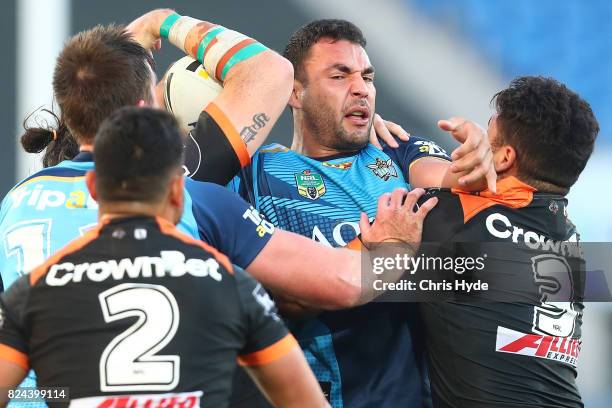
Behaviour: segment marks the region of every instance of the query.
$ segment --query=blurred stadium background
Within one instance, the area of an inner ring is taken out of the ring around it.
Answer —
[[[612,71],[612,0],[391,0],[377,1],[355,0],[285,0],[169,1],[121,0],[90,1],[82,0],[4,0],[0,27],[2,60],[0,71],[0,124],[4,140],[0,155],[0,190],[3,196],[16,181],[32,173],[40,166],[38,156],[22,154],[18,141],[23,118],[41,106],[52,107],[51,77],[56,56],[68,36],[99,23],[126,23],[147,10],[158,7],[172,7],[181,13],[235,27],[279,51],[292,31],[312,19],[337,17],[351,20],[360,26],[368,39],[368,51],[377,71],[378,111],[385,118],[401,124],[412,133],[429,137],[452,149],[453,142],[435,127],[436,119],[462,115],[486,124],[491,111],[489,104],[490,97],[517,75],[549,75],[565,83],[590,102],[600,122],[601,130],[594,155],[578,183],[570,193],[570,215],[580,230],[583,241],[612,242],[611,194],[605,180],[612,176],[612,81],[610,75]],[[612,407],[612,305],[589,303],[585,313],[583,349],[579,369],[579,379],[586,407]],[[162,75],[170,63],[181,56],[179,51],[167,44],[156,56],[158,75]],[[291,118],[287,112],[273,133],[272,140],[290,144]]]

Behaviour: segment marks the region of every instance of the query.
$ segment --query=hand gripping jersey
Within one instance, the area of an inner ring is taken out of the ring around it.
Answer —
[[[268,364],[287,354],[297,344],[275,313],[274,303],[260,285],[240,269],[233,269],[227,258],[208,246],[179,232],[169,221],[142,216],[116,219],[104,222],[54,255],[44,264],[20,279],[0,297],[3,324],[0,330],[0,358],[35,369],[40,387],[68,387],[73,406],[226,406],[237,358],[241,365]],[[75,360],[75,353],[84,347],[88,349]]]
[[[443,190],[430,193],[439,198],[439,202],[425,220],[423,242],[430,257],[464,259],[481,259],[485,269],[457,274],[452,271],[445,276],[452,287],[444,300],[422,303],[421,310],[425,325],[431,385],[434,407],[493,407],[524,408],[583,407],[575,381],[576,363],[581,347],[582,297],[584,286],[584,263],[577,242],[568,242],[575,234],[574,226],[567,218],[565,198],[539,192],[514,178],[507,178],[498,182],[497,196],[486,191],[478,195]],[[456,286],[461,281],[488,283],[489,289],[467,293],[464,286]]]
[[[93,154],[83,151],[74,159],[42,170],[21,182],[9,192],[3,201],[0,213],[0,275],[5,290],[19,277],[42,263],[52,254],[97,224],[97,205],[90,196],[84,180],[85,173],[93,168]],[[200,183],[186,178],[185,206],[179,229],[193,237],[198,238],[228,255],[232,262],[241,267],[247,267],[267,243],[274,228],[261,220],[253,208],[234,194],[219,186],[209,183]],[[35,386],[32,373],[24,382],[22,386]]]
[[[250,202],[277,227],[297,233],[333,247],[344,246],[358,235],[360,212],[366,212],[371,219],[375,218],[378,196],[399,187],[407,188],[409,166],[421,157],[447,158],[445,152],[433,143],[412,136],[408,142],[401,142],[401,148],[381,151],[370,145],[354,154],[318,159],[309,158],[278,145],[265,146],[253,157],[252,166],[242,171],[242,175],[232,182],[231,186]],[[333,407],[377,407],[422,406],[422,378],[411,330],[411,322],[407,323],[399,305],[373,303],[348,310],[322,313],[318,318],[292,323],[290,328],[302,347],[309,363]]]

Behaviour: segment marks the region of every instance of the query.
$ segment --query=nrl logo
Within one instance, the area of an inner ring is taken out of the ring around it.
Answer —
[[[322,196],[326,193],[326,188],[324,183],[323,178],[320,174],[314,173],[309,170],[305,170],[301,173],[294,173],[297,187],[299,195],[312,200],[315,200]]]
[[[388,181],[392,177],[398,177],[397,172],[394,166],[393,167],[392,159],[388,159],[387,161],[376,158],[376,163],[367,165],[368,168],[373,171],[374,174],[385,181]]]

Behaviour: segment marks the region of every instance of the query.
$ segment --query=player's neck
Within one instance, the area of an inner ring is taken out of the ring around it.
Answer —
[[[158,217],[168,220],[169,222],[176,223],[174,213],[169,207],[158,204],[130,201],[125,202],[116,202],[100,204],[98,217],[99,221],[140,216],[151,217],[153,218]]]
[[[307,129],[298,121],[294,118],[294,128],[293,139],[291,147],[291,150],[308,157],[313,158],[318,158],[338,155],[344,153],[336,149],[327,147],[320,144],[315,137],[311,136],[309,129]]]

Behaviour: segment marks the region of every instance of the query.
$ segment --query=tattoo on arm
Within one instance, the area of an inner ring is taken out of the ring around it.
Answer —
[[[265,113],[258,113],[253,116],[253,123],[249,126],[245,127],[241,130],[240,135],[243,141],[247,144],[253,140],[261,129],[266,126],[270,119]]]

